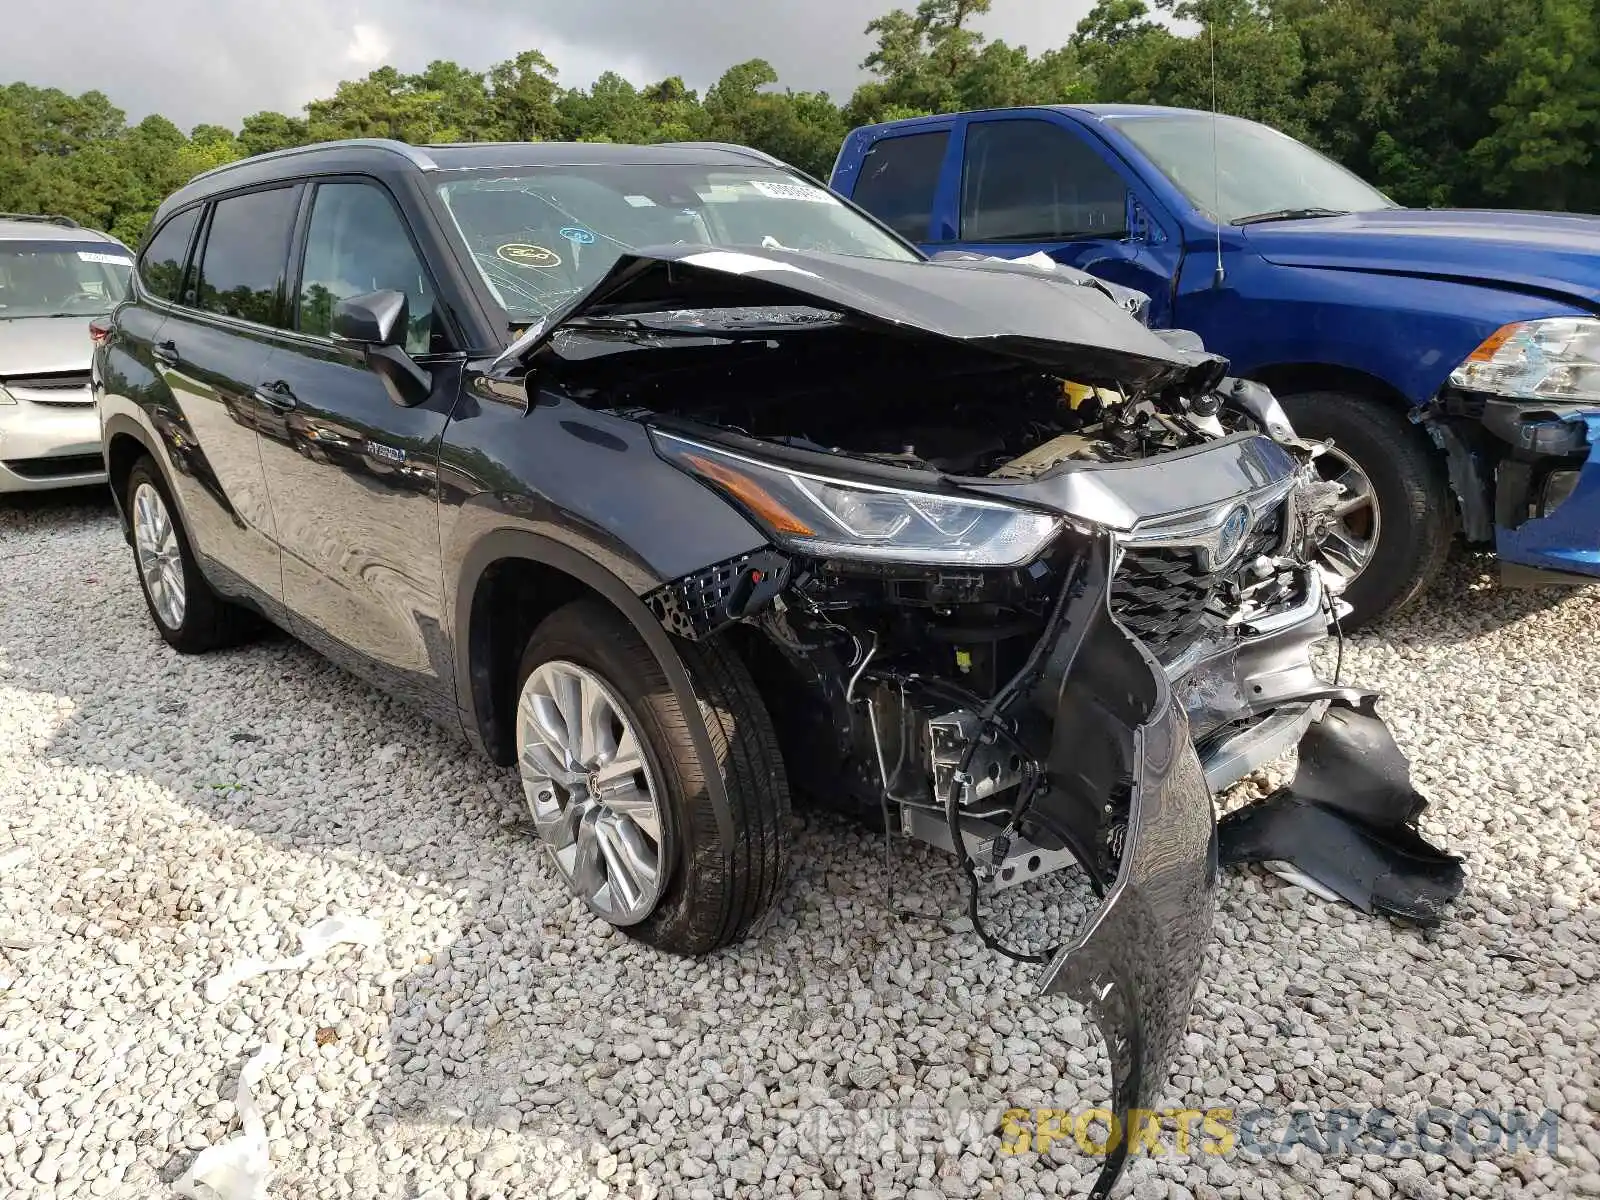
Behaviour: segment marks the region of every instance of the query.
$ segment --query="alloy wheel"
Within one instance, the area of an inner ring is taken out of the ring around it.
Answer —
[[[143,583],[158,620],[169,630],[178,630],[184,620],[186,597],[183,563],[175,525],[159,492],[149,482],[140,482],[133,495],[132,512],[136,558]]]
[[[611,688],[595,673],[574,663],[553,659],[538,666],[524,683],[517,710],[517,758],[525,794],[540,836],[575,895],[600,917],[617,926],[642,922],[655,908],[664,884],[662,793],[646,755],[638,724]]]
[[[1370,563],[1376,550],[1381,530],[1381,513],[1375,489],[1371,479],[1355,460],[1335,446],[1327,449],[1315,459],[1322,479],[1342,485],[1344,491],[1332,512],[1332,518],[1327,527],[1327,535],[1317,552],[1322,564],[1347,583],[1355,579]]]

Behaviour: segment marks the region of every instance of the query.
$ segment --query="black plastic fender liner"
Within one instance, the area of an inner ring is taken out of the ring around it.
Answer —
[[[1102,571],[1099,586],[1071,616],[1089,616],[1090,624],[1059,686],[1058,716],[1049,767],[1051,786],[1031,805],[1044,823],[1084,829],[1098,821],[1102,830],[1120,814],[1112,795],[1094,790],[1100,771],[1086,769],[1085,757],[1105,763],[1125,752],[1130,788],[1115,875],[1102,903],[1076,939],[1056,952],[1040,977],[1041,992],[1065,994],[1085,1006],[1104,1039],[1110,1061],[1116,1122],[1103,1166],[1089,1195],[1095,1200],[1108,1197],[1127,1161],[1131,1137],[1161,1100],[1167,1069],[1185,1034],[1194,992],[1211,938],[1218,870],[1212,799],[1181,707],[1174,702],[1163,670],[1149,651],[1108,613]],[[1083,735],[1120,731],[1116,747],[1095,748]]]
[[[1323,719],[1311,727],[1301,741],[1299,770],[1291,783],[1263,800],[1225,816],[1218,827],[1222,864],[1282,860],[1366,913],[1380,912],[1426,926],[1438,924],[1445,906],[1461,892],[1466,878],[1462,860],[1431,845],[1419,832],[1415,823],[1428,802],[1411,786],[1408,762],[1375,709],[1376,696],[1368,693],[1358,702],[1335,698]]]

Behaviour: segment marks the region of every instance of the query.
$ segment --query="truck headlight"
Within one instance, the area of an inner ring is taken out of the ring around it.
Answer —
[[[942,565],[1005,567],[1029,562],[1055,535],[1062,524],[1058,517],[1006,504],[819,476],[760,461],[657,430],[651,435],[659,452],[673,464],[713,486],[745,510],[781,546],[816,557]]]
[[[1450,376],[1450,383],[1465,390],[1489,393],[1515,399],[1557,401],[1600,401],[1600,319],[1592,317],[1558,317],[1504,325],[1481,344]]]

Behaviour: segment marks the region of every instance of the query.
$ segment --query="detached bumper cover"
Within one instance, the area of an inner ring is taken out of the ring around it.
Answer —
[[[1050,770],[1052,789],[1034,806],[1043,820],[1068,826],[1079,857],[1096,873],[1091,861],[1117,815],[1099,787],[1106,772],[1132,778],[1120,859],[1102,904],[1078,938],[1055,953],[1039,981],[1044,993],[1064,993],[1085,1006],[1105,1040],[1112,1071],[1114,1109],[1124,1132],[1135,1109],[1156,1108],[1170,1062],[1185,1033],[1196,984],[1211,937],[1217,879],[1216,837],[1211,796],[1181,708],[1174,701],[1163,670],[1148,650],[1108,615],[1103,584],[1079,599],[1079,611],[1096,604],[1070,666],[1056,678],[1057,716]],[[1097,1200],[1108,1195],[1126,1163],[1128,1138],[1123,1136],[1113,1146],[1090,1194]]]
[[[1466,879],[1461,859],[1432,847],[1420,834],[1415,824],[1427,802],[1410,784],[1408,763],[1374,708],[1375,696],[1365,695],[1357,703],[1343,697],[1332,698],[1327,716],[1312,726],[1301,743],[1299,767],[1294,782],[1260,802],[1227,815],[1219,825],[1222,863],[1284,860],[1364,912],[1381,913],[1429,926],[1439,923],[1444,907],[1460,893]]]

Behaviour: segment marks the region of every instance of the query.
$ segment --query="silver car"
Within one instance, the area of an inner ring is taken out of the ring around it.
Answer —
[[[90,386],[91,320],[109,313],[127,294],[132,263],[130,250],[111,236],[83,228],[66,218],[0,214],[0,494],[100,483],[106,480],[96,408]]]

